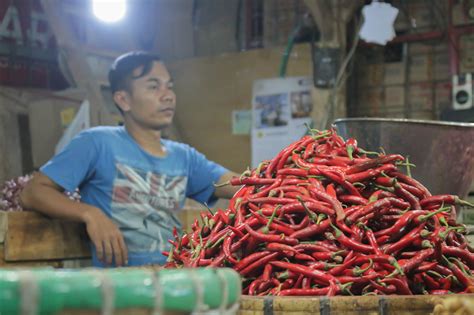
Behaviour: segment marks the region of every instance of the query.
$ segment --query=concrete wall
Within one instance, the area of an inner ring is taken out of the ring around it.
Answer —
[[[238,53],[231,53],[213,57],[191,59],[167,63],[175,82],[175,89],[177,96],[177,111],[175,119],[175,123],[183,141],[195,147],[209,158],[237,172],[245,170],[250,163],[250,137],[246,135],[232,135],[231,115],[233,110],[251,109],[252,86],[254,80],[259,79],[277,77],[280,63],[284,48],[254,50]],[[309,45],[297,45],[292,52],[288,66],[287,76],[298,76],[311,75],[312,71]]]
[[[0,87],[0,185],[6,180],[22,174],[22,158],[20,146],[20,138],[18,122],[18,114],[26,114],[27,112],[25,100],[19,92],[13,89]]]

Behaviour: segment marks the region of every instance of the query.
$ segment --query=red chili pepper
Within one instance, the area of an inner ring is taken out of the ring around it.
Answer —
[[[420,200],[424,198],[424,192],[418,188],[415,187],[405,183],[400,182],[399,185],[405,189],[413,195]]]
[[[336,183],[340,185],[345,189],[352,195],[359,197],[362,197],[359,191],[354,187],[352,183],[344,179],[345,175],[341,172],[336,171],[332,170],[328,170],[321,168],[316,167],[320,172],[323,176]],[[332,197],[336,197],[335,195]]]
[[[301,253],[294,255],[294,259],[297,261],[309,261],[313,262],[317,260],[311,256],[306,254]]]
[[[257,252],[250,255],[244,258],[237,263],[234,267],[235,271],[239,271],[243,269],[252,263],[263,257],[267,256],[268,255],[272,253],[269,251],[263,251],[261,252]]]
[[[248,197],[253,198],[258,198],[267,196],[270,191],[275,188],[280,186],[283,180],[282,178],[276,178],[272,184],[264,188],[253,194]]]
[[[332,225],[334,232],[333,234],[338,241],[340,243],[349,249],[356,250],[367,254],[373,252],[373,250],[371,246],[357,242],[352,239],[348,238],[343,232],[333,225]]]
[[[257,218],[262,225],[266,225],[269,223],[269,225],[268,227],[273,229],[274,230],[284,234],[288,236],[296,232],[288,227],[278,224],[274,222],[269,222],[269,219],[263,217],[256,212],[251,210],[250,211],[256,219]]]
[[[270,263],[279,268],[286,269],[302,274],[313,279],[318,283],[323,285],[327,285],[332,279],[334,282],[335,278],[330,275],[317,270],[314,270],[308,267],[297,264],[290,263],[281,261],[273,261]]]
[[[367,199],[360,196],[350,195],[342,195],[338,196],[338,198],[342,203],[356,205],[365,205],[369,202]],[[347,216],[347,212],[346,210],[346,214]]]
[[[400,184],[396,183],[394,186],[396,194],[409,202],[411,207],[411,210],[416,210],[421,209],[421,207],[418,199],[413,195],[401,186]]]
[[[345,216],[345,213],[340,202],[335,198],[324,192],[319,190],[310,188],[310,193],[313,197],[328,203],[331,205],[332,209],[334,209],[336,214],[336,220],[339,221],[344,220]]]
[[[249,295],[257,295],[258,293],[257,289],[265,280],[258,278],[251,282],[250,286],[249,287]]]
[[[345,261],[340,265],[329,270],[329,273],[333,275],[333,276],[337,276],[341,275],[344,271],[350,268],[355,263],[356,259],[356,257],[353,257]]]
[[[327,194],[328,194],[333,197],[336,198],[337,198],[336,189],[335,191],[334,184],[330,183],[332,184],[330,184],[326,186],[326,190]]]
[[[318,224],[311,224],[307,227],[297,231],[290,235],[290,237],[297,239],[307,239],[312,237],[318,234],[322,234],[323,233],[327,230],[329,226],[331,221],[329,219],[325,220],[324,220]]]
[[[384,252],[387,254],[391,254],[400,250],[412,243],[415,238],[419,237],[419,234],[424,227],[425,227],[425,223],[423,223],[411,231],[398,241],[389,245],[385,247]]]
[[[453,205],[455,204],[460,205],[464,205],[472,207],[474,207],[474,205],[466,201],[460,199],[458,196],[454,195],[437,195],[435,196],[427,197],[420,202],[420,205],[423,207],[427,206],[431,204],[448,204]]]
[[[399,161],[404,161],[405,159],[403,156],[399,155],[388,155],[384,156],[381,156],[377,158],[373,159],[370,159],[369,161],[358,164],[356,164],[350,167],[346,172],[346,174],[353,174],[364,171],[371,168],[375,167],[380,164],[385,164],[393,162],[398,160]]]
[[[294,149],[298,146],[298,144],[305,140],[301,139],[295,142],[294,142],[280,152],[270,163],[265,171],[265,177],[267,178],[271,178],[275,169],[278,170],[282,168],[291,154]]]
[[[365,233],[369,242],[373,249],[375,254],[378,255],[383,255],[383,254],[378,244],[373,231],[370,229],[366,227],[365,228]]]
[[[421,251],[415,256],[412,258],[403,262],[404,263],[400,263],[400,266],[403,272],[406,273],[410,272],[413,269],[417,267],[424,261],[431,257],[434,253],[434,249],[430,248]]]
[[[372,213],[378,211],[383,208],[388,206],[392,204],[390,198],[384,198],[368,204],[361,209],[359,211],[355,212],[346,218],[346,220],[348,224],[349,225],[357,221],[358,218],[370,213]]]
[[[264,203],[267,204],[286,204],[293,203],[296,201],[293,199],[287,198],[283,198],[265,197],[261,197],[259,198],[250,198],[249,197],[248,202],[252,202],[258,204]]]
[[[264,270],[262,276],[262,280],[266,281],[270,280],[271,274],[273,270],[273,266],[271,264],[267,264],[266,266],[265,264]]]
[[[338,281],[343,284],[347,283],[360,284],[368,283],[371,280],[375,279],[381,276],[379,273],[374,273],[370,274],[358,277],[348,276],[340,276],[336,277],[337,281]]]
[[[413,295],[409,287],[405,277],[401,278],[385,278],[380,281],[383,283],[387,284],[391,285],[390,284],[394,285],[397,289],[397,291],[399,294],[408,295]]]
[[[462,249],[458,247],[448,246],[444,244],[442,246],[442,254],[445,255],[458,257],[468,264],[469,268],[474,269],[474,254],[465,249]]]
[[[225,253],[223,252],[221,252],[218,256],[214,258],[209,266],[212,267],[221,267],[225,259]]]
[[[428,274],[424,273],[421,274],[424,281],[424,282],[430,290],[436,290],[441,288],[440,284],[430,276]]]
[[[324,252],[332,252],[332,249],[330,249],[324,246],[317,244],[312,244],[302,243],[304,244],[299,244],[295,246],[294,247],[295,250],[299,250],[308,251],[313,252],[311,251]]]
[[[317,142],[310,142],[306,147],[303,154],[303,159],[307,161],[314,152],[314,150],[317,144]]]
[[[304,279],[304,275],[303,274],[299,274],[298,278],[294,285],[294,288],[301,288],[303,279]]]
[[[274,252],[275,253],[270,253],[269,255],[262,257],[256,261],[252,263],[243,269],[239,271],[242,276],[246,276],[256,271],[262,267],[263,266],[275,259],[280,255],[280,253]]]
[[[275,242],[282,243],[290,245],[295,245],[299,243],[298,239],[292,238],[293,237],[288,237],[283,234],[279,235],[269,235],[261,233],[258,232],[253,230],[248,224],[245,224],[244,226],[248,233],[254,238],[264,242]]]
[[[225,254],[225,258],[231,263],[235,265],[239,262],[232,256],[231,245],[233,238],[235,234],[233,233],[231,233],[231,234],[225,237],[223,245],[223,250]]]
[[[282,213],[286,214],[293,213],[305,213],[306,210],[305,207],[312,211],[319,213],[325,214],[329,216],[333,216],[335,213],[335,211],[319,202],[304,202],[304,206],[299,202],[292,202],[294,203],[287,204],[283,206],[277,211],[277,215],[280,215]]]
[[[310,220],[308,216],[306,216],[299,222],[301,223],[296,224],[292,224],[288,226],[290,228],[294,230],[295,231],[300,230],[308,226],[310,222]]]
[[[469,287],[474,285],[474,279],[471,277],[466,276],[457,265],[452,263],[447,259],[443,256],[444,260],[447,263],[449,270],[450,268],[456,278],[463,284],[465,288]]]
[[[409,211],[404,214],[397,222],[390,227],[386,229],[378,231],[373,234],[377,237],[379,237],[385,235],[391,235],[399,231],[400,231],[408,225],[414,218],[427,214],[427,211],[421,210],[415,210],[413,211]]]
[[[392,172],[391,175],[395,177],[400,181],[415,187],[419,189],[424,193],[424,198],[432,196],[428,189],[419,182],[416,180],[402,173],[396,172]]]
[[[342,262],[342,259],[340,255],[345,251],[339,251],[337,252],[314,252],[310,255],[313,257],[318,260],[333,260],[337,262]]]
[[[380,176],[375,179],[375,183],[382,186],[387,187],[393,187],[397,181],[395,178],[389,177]]]
[[[293,253],[293,255],[298,253],[298,251],[295,247],[280,243],[268,243],[266,244],[266,248],[268,251],[275,252],[288,252]]]
[[[249,177],[233,177],[229,182],[230,184],[234,186],[245,185],[265,185],[272,184],[274,183],[276,179],[270,178]]]

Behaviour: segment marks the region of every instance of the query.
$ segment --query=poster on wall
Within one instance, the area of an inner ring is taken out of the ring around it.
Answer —
[[[307,131],[305,124],[311,124],[311,112],[313,107],[311,95],[312,79],[309,77],[289,77],[285,78],[277,78],[256,80],[253,85],[252,108],[252,128],[251,132],[252,160],[252,167],[257,167],[260,162],[271,159],[290,143],[302,137]]]

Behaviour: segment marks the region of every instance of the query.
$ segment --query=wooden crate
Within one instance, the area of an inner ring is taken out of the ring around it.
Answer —
[[[285,314],[292,315],[317,314],[325,315],[336,314],[354,315],[359,314],[370,315],[375,314],[388,315],[386,314],[407,315],[429,314],[433,312],[435,305],[439,304],[445,299],[454,297],[452,295],[419,295],[415,296],[349,296],[333,297],[329,298],[324,296],[320,297],[264,297],[242,296],[239,315],[281,315]],[[474,300],[474,294],[464,294],[463,298]]]
[[[88,238],[83,224],[52,219],[35,212],[19,211],[21,212],[8,212],[0,211],[0,266],[4,267],[27,266],[42,266],[63,267],[65,261],[89,260],[90,256],[90,249],[88,243]]]
[[[27,267],[44,266],[76,268],[90,265],[90,259],[91,255],[87,233],[83,224],[50,218],[36,212],[24,211],[16,211],[10,212],[0,211],[0,267]],[[178,215],[185,230],[189,231],[194,220],[200,216],[201,209],[193,208],[184,208]]]

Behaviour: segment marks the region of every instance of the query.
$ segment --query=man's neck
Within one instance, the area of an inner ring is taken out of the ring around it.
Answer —
[[[153,156],[162,157],[166,155],[166,151],[161,144],[161,131],[155,130],[145,129],[135,124],[126,122],[125,127],[127,131],[132,137],[140,146],[144,150]]]

